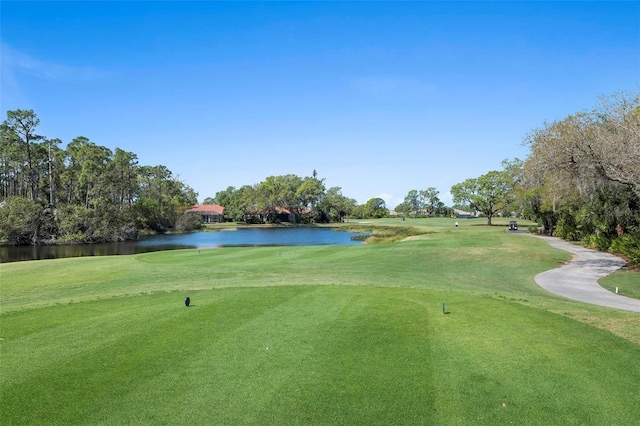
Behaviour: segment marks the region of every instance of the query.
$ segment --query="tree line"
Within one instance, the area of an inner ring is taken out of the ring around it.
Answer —
[[[218,204],[225,208],[225,217],[232,221],[276,223],[282,220],[282,212],[286,210],[295,216],[295,221],[299,223],[316,223],[345,222],[349,217],[370,218],[386,217],[389,213],[385,201],[380,198],[372,198],[362,205],[358,205],[357,201],[344,195],[341,187],[331,187],[327,189],[324,183],[325,179],[319,178],[315,169],[311,176],[301,177],[294,174],[270,176],[259,183],[238,188],[231,186],[224,190],[216,193],[214,197],[209,197],[204,200],[204,204]]]
[[[454,202],[465,204],[487,216],[489,225],[493,215],[500,213],[509,214],[513,212],[539,222],[541,231],[574,241],[582,241],[592,247],[624,254],[635,264],[640,264],[640,93],[617,93],[602,98],[594,108],[569,115],[562,119],[544,124],[526,135],[524,142],[531,152],[525,161],[517,159],[503,162],[503,170],[491,171],[484,175],[454,185],[451,190]]]
[[[164,231],[172,229],[190,228],[196,225],[193,216],[184,215],[185,209],[196,203],[197,195],[194,190],[174,176],[164,165],[146,166],[139,164],[136,154],[117,148],[113,151],[82,136],[75,138],[62,150],[60,139],[50,139],[36,133],[39,120],[34,110],[7,111],[7,117],[0,126],[0,242],[13,245],[28,244],[117,241],[135,239],[140,231]]]
[[[428,189],[420,190],[413,189],[408,192],[403,201],[403,202],[398,205],[395,210],[404,216],[415,217],[442,216],[451,214],[451,209],[445,206],[439,197],[440,192],[434,187],[428,187]]]
[[[538,218],[546,229],[552,229],[555,234],[567,239],[584,241],[591,246],[604,250],[610,249],[629,255],[632,261],[640,264],[640,94],[618,93],[604,98],[593,109],[572,114],[563,119],[545,125],[533,131],[526,137],[525,142],[530,149],[530,155],[520,169],[521,189],[519,194],[528,213]]]
[[[626,254],[632,262],[640,264],[640,94],[618,93],[602,99],[596,107],[541,126],[526,135],[524,143],[531,150],[527,159],[504,160],[501,168],[453,185],[450,191],[455,206],[482,214],[490,225],[495,215],[524,217],[539,222],[541,231],[572,240],[581,240],[592,247]],[[27,244],[62,242],[91,242],[135,239],[140,231],[190,230],[201,226],[198,216],[185,214],[186,209],[197,202],[197,194],[163,166],[140,166],[136,154],[116,148],[114,152],[79,136],[62,149],[60,139],[48,139],[34,132],[40,121],[32,110],[7,111],[7,118],[0,126],[0,243]],[[388,216],[390,212],[382,198],[373,198],[361,205],[343,194],[340,187],[327,188],[315,170],[310,176],[302,177],[292,174],[268,177],[260,183],[228,188],[206,199],[205,203],[223,205],[227,220],[250,222],[279,222],[285,209],[294,214],[298,223],[343,222],[349,217],[376,218]],[[452,210],[439,199],[439,190],[429,187],[423,190],[411,189],[396,211],[409,217],[450,215]]]
[[[165,165],[150,166],[140,165],[136,154],[117,148],[113,151],[82,136],[77,137],[61,149],[62,141],[36,134],[40,122],[34,110],[19,110],[7,111],[7,118],[0,125],[0,244],[20,245],[33,244],[88,243],[137,239],[140,232],[188,231],[202,227],[199,216],[184,213],[188,208],[197,203],[197,195],[193,189],[173,175]],[[314,169],[312,176],[302,178],[293,174],[268,177],[260,183],[239,188],[229,187],[212,198],[205,199],[205,203],[216,203],[225,207],[225,217],[230,220],[250,222],[258,220],[271,223],[280,221],[285,209],[294,214],[298,223],[343,222],[350,216],[379,218],[390,214],[383,199],[374,198],[361,205],[342,194],[341,187],[326,188]]]

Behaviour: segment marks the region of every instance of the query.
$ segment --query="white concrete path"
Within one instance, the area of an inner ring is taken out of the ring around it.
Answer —
[[[554,237],[540,237],[553,247],[573,253],[574,257],[571,261],[561,267],[538,274],[534,278],[535,282],[542,288],[558,295],[574,300],[601,306],[636,312],[640,312],[640,300],[619,295],[605,289],[598,284],[597,280],[615,271],[625,265],[625,261],[610,254],[585,248]]]

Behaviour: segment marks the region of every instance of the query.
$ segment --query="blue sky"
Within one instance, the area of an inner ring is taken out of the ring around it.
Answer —
[[[200,200],[228,187],[257,183],[272,175],[295,174],[308,177],[315,168],[327,187],[340,186],[344,194],[361,202],[380,196],[393,209],[411,189],[437,188],[448,205],[451,185],[499,168],[502,160],[528,156],[521,143],[528,132],[549,122],[596,105],[598,97],[620,91],[637,91],[640,86],[640,2],[206,2],[4,2],[0,3],[1,114],[13,109],[33,109],[41,120],[39,134],[68,142],[81,135],[100,145],[135,152],[141,165],[163,164],[199,193]]]

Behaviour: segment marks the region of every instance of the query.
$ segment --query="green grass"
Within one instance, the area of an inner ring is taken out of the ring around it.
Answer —
[[[404,221],[434,231],[402,242],[356,246],[253,248],[172,251],[137,255],[0,264],[1,303],[0,324],[0,424],[448,424],[637,424],[640,420],[640,315],[567,301],[539,289],[532,280],[535,273],[557,266],[569,255],[552,249],[542,240],[463,222],[457,231],[443,220]],[[183,299],[190,295],[193,307],[184,308]],[[442,314],[442,302],[450,313]]]
[[[619,271],[604,278],[599,281],[601,286],[613,292],[618,288],[618,294],[628,297],[640,299],[640,274],[636,271],[624,268],[625,269]]]

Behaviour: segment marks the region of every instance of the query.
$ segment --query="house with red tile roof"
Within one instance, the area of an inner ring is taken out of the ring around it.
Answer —
[[[292,223],[296,221],[296,214],[287,209],[286,208],[276,207],[277,219],[283,222],[292,222]]]
[[[213,204],[199,204],[192,207],[185,212],[191,214],[197,214],[201,216],[203,223],[220,223],[224,221],[224,207],[219,205]]]

